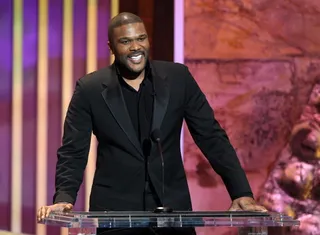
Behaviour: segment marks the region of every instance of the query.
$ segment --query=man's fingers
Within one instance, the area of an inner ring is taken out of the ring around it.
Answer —
[[[242,209],[237,205],[232,205],[229,209],[229,211],[239,211]]]
[[[257,205],[255,206],[256,210],[256,211],[267,212],[269,211],[264,207],[259,205]]]
[[[49,216],[49,215],[52,210],[51,208],[47,206],[45,206],[41,207],[38,211],[37,216],[38,221],[42,220],[43,219],[44,219]]]
[[[265,207],[260,205],[256,203],[254,199],[249,197],[242,197],[233,201],[230,210],[233,211],[239,210],[248,211],[266,212],[268,211]]]
[[[232,207],[228,210],[231,211],[241,211],[241,208],[238,208]]]
[[[45,208],[44,206],[40,208],[37,213],[37,217],[38,221],[39,221],[45,217],[46,211],[46,206]]]
[[[51,211],[51,209],[49,207],[46,211],[45,217],[48,217]]]
[[[46,214],[47,208],[45,205],[43,208],[42,206],[41,213],[41,219],[44,219]]]
[[[42,206],[37,212],[37,220],[40,221],[46,218],[50,215],[51,212],[66,212],[72,210],[73,206],[72,204],[54,204],[56,205],[46,206]]]
[[[250,211],[254,211],[267,212],[267,209],[262,206],[255,204],[243,204],[245,205],[241,205],[242,210]]]
[[[267,209],[262,206],[258,205],[252,205],[252,211],[267,212]]]
[[[37,218],[39,222],[41,219],[41,207],[37,212]]]

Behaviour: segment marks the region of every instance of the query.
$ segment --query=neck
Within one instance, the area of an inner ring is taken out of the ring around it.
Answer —
[[[144,79],[145,70],[144,70],[139,74],[140,75],[134,78],[130,77],[132,78],[123,77],[125,76],[122,77],[125,82],[133,88],[138,91],[140,87],[140,85]]]
[[[133,72],[128,73],[122,72],[120,70],[120,75],[126,80],[134,81],[135,80],[143,80],[145,75],[145,70],[144,70],[139,73],[131,73]]]
[[[145,75],[145,69],[142,71],[138,73],[133,73],[135,72],[130,71],[124,66],[118,63],[116,63],[116,67],[119,73],[119,74],[125,82],[133,88],[138,91],[140,86],[140,85],[144,79]]]

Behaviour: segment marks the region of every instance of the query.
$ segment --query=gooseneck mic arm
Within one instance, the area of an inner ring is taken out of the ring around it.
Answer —
[[[156,142],[158,150],[161,160],[161,168],[162,186],[162,206],[155,209],[154,212],[160,213],[161,212],[170,212],[174,211],[170,208],[164,206],[165,190],[164,181],[164,161],[162,148],[161,143],[161,133],[159,129],[154,129],[151,134],[151,139],[155,144]]]

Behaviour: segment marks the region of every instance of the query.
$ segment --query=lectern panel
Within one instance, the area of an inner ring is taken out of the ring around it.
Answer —
[[[299,225],[299,221],[295,220],[290,217],[283,214],[275,213],[253,212],[248,212],[240,211],[236,212],[222,211],[203,211],[199,212],[195,211],[178,211],[167,213],[159,213],[140,211],[107,211],[105,212],[81,212],[59,213],[51,213],[48,218],[44,219],[41,223],[51,226],[68,227],[70,235],[82,234],[83,235],[90,235],[95,234],[95,228],[146,228],[150,227],[155,228],[164,228],[175,227],[179,228],[188,227],[238,227],[239,229],[239,235],[268,235],[268,227],[290,227]]]

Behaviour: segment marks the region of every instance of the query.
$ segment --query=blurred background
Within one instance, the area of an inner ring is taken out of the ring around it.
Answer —
[[[0,190],[0,229],[19,233],[45,235],[64,234],[64,230],[36,225],[36,211],[40,206],[52,203],[56,157],[56,151],[61,142],[62,124],[76,80],[87,73],[109,65],[112,61],[107,45],[107,28],[110,18],[120,12],[127,11],[139,15],[144,21],[152,43],[151,54],[152,59],[173,61],[186,64],[205,93],[221,125],[225,128],[247,174],[257,200],[271,211],[282,212],[301,220],[301,226],[293,231],[281,231],[281,234],[320,234],[320,170],[319,166],[320,146],[320,1],[316,0],[119,0],[0,0]],[[194,210],[226,210],[230,204],[230,199],[222,182],[195,145],[185,127],[181,145],[183,149],[183,158],[190,188]],[[87,210],[92,177],[94,171],[95,149],[92,147],[85,178],[77,199],[76,210]],[[230,229],[213,228],[206,230],[200,229],[199,234],[233,235],[235,231]]]

